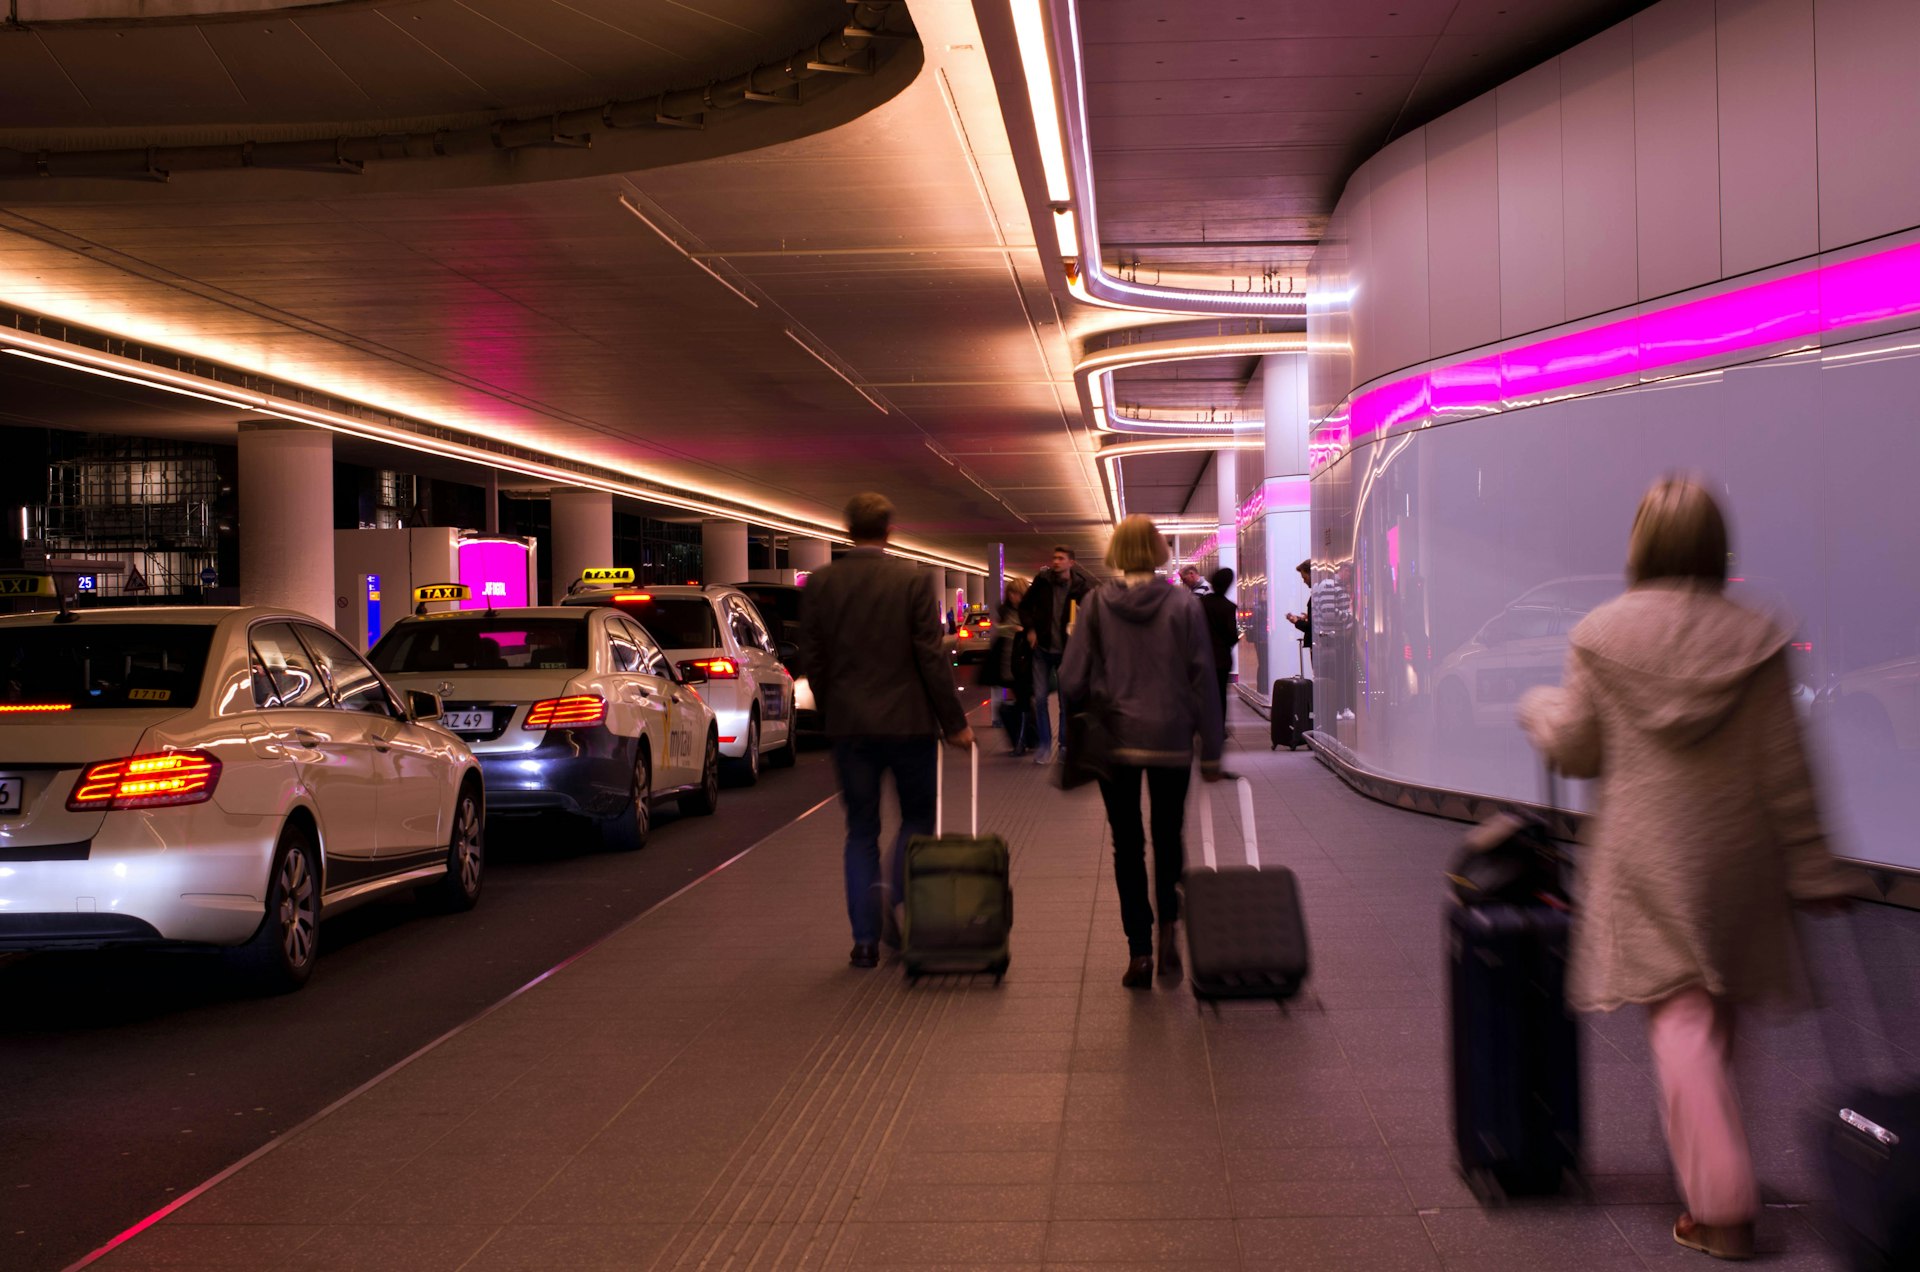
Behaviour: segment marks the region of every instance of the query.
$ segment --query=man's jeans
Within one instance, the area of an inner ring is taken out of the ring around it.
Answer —
[[[1033,705],[1037,718],[1037,748],[1043,752],[1051,746],[1054,732],[1051,720],[1050,698],[1056,696],[1059,688],[1059,672],[1063,657],[1062,653],[1035,649],[1033,653]]]
[[[841,738],[834,741],[834,759],[841,786],[847,825],[844,864],[848,912],[855,944],[875,943],[880,939],[883,905],[897,904],[903,898],[904,850],[911,835],[932,833],[935,822],[937,741],[931,738]],[[891,769],[903,820],[892,847],[890,864],[891,888],[883,892],[879,854],[882,777]]]

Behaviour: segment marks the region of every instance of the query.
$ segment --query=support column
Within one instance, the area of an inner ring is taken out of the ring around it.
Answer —
[[[749,572],[748,527],[745,522],[714,519],[702,521],[703,564],[700,582],[710,584],[733,584],[747,581]]]
[[[489,469],[484,490],[485,504],[482,529],[487,536],[497,536],[499,532],[499,469]]]
[[[240,597],[242,604],[281,607],[308,614],[331,626],[335,619],[333,471],[333,434],[291,422],[243,420],[239,423],[237,472],[238,484]]]
[[[1224,449],[1215,453],[1216,500],[1218,529],[1217,568],[1238,569],[1237,536],[1238,482],[1240,450]]]
[[[557,603],[578,580],[585,568],[613,566],[613,523],[612,496],[608,492],[572,487],[557,487],[550,494],[550,519],[552,538],[552,574],[550,582],[553,601]]]
[[[966,579],[966,587],[970,606],[986,606],[990,605],[986,576],[979,574],[967,574]]]
[[[1261,652],[1271,671],[1260,681],[1263,688],[1280,676],[1292,675],[1304,665],[1306,674],[1313,675],[1313,666],[1303,663],[1296,629],[1284,619],[1287,613],[1305,612],[1309,589],[1300,581],[1295,566],[1312,555],[1308,469],[1309,411],[1307,357],[1303,354],[1270,354],[1263,361],[1264,454],[1263,513],[1260,526],[1266,561],[1264,573],[1267,579],[1263,609],[1266,626]]]
[[[825,568],[831,561],[831,543],[825,539],[791,535],[789,539],[789,567],[795,571],[810,572]]]
[[[956,621],[964,617],[964,605],[957,599],[965,594],[967,589],[967,579],[963,570],[945,569],[944,574],[944,588],[942,594],[942,606]]]

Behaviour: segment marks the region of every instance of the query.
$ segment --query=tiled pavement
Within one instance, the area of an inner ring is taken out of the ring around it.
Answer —
[[[946,977],[908,988],[896,972],[847,969],[836,803],[823,807],[239,1170],[104,1258],[102,1268],[714,1269],[1035,1268],[1626,1270],[1692,1259],[1666,1235],[1675,1209],[1637,1016],[1596,1020],[1585,1037],[1591,1197],[1483,1210],[1455,1178],[1449,1143],[1438,870],[1461,828],[1361,800],[1306,754],[1268,753],[1262,722],[1246,714],[1228,761],[1254,782],[1262,855],[1300,873],[1316,959],[1308,992],[1293,1004],[1203,1009],[1177,984],[1138,994],[1118,987],[1124,954],[1097,796],[1054,792],[1036,767],[996,755],[987,759],[985,824],[1013,843],[1018,904],[1013,968],[1004,985]],[[1771,1267],[1837,1268],[1804,1129],[1822,1047],[1806,1025],[1743,1038],[1750,1115],[1770,1200],[1760,1233]],[[1213,787],[1230,860],[1237,803]],[[1913,930],[1902,913],[1891,930],[1910,956]]]

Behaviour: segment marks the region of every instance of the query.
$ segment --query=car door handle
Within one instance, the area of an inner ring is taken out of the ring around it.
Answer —
[[[306,747],[318,747],[325,739],[318,733],[308,728],[298,727],[291,732],[295,741]]]
[[[392,750],[392,741],[387,738],[376,735],[371,738],[371,744],[375,750],[384,753]]]

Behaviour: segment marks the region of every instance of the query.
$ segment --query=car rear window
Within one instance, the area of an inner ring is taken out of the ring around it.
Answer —
[[[399,624],[388,632],[369,655],[374,666],[388,674],[535,669],[584,669],[587,665],[587,617],[496,618],[476,617],[433,617]]]
[[[59,709],[179,708],[198,699],[214,629],[207,625],[74,623],[49,626],[0,627],[0,705],[46,705]]]
[[[661,647],[668,650],[694,650],[720,648],[722,644],[712,604],[705,596],[657,596],[644,601],[623,601],[618,604],[619,610],[638,621]]]

